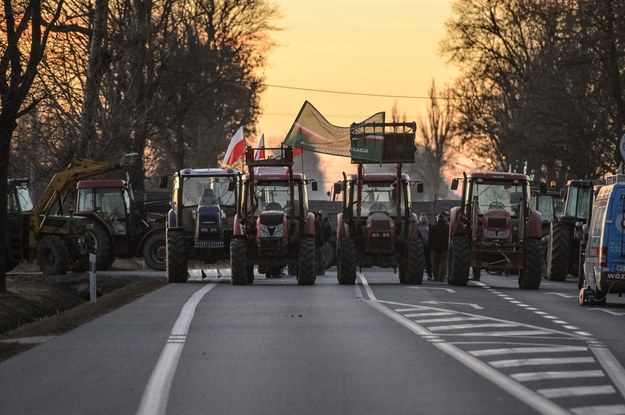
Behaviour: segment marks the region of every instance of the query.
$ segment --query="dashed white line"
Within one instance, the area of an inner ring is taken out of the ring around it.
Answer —
[[[543,380],[564,379],[592,378],[605,377],[605,373],[601,370],[583,370],[579,371],[553,371],[531,372],[511,374],[510,376],[514,379],[520,382],[539,381]]]
[[[592,357],[561,357],[559,358],[539,358],[517,359],[502,360],[489,362],[490,365],[497,368],[506,368],[528,366],[557,365],[568,364],[576,364],[595,363],[596,360]]]
[[[616,391],[612,385],[600,385],[596,386],[588,386],[572,387],[556,388],[538,389],[537,392],[548,398],[557,398],[572,397],[583,396],[616,394]]]
[[[534,347],[518,347],[508,348],[486,349],[471,351],[470,353],[475,356],[487,356],[511,354],[542,353],[550,353],[573,352],[583,352],[588,351],[588,348],[584,346],[538,346]]]

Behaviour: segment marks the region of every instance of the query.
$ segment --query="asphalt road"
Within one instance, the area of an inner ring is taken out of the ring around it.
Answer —
[[[0,364],[0,412],[10,414],[482,414],[491,413],[522,414],[625,414],[624,324],[625,299],[609,296],[607,307],[580,307],[576,301],[576,281],[544,282],[539,291],[519,290],[513,277],[483,275],[481,282],[470,282],[469,287],[451,287],[444,283],[426,281],[420,286],[402,286],[391,270],[363,270],[355,286],[338,286],[333,269],[318,278],[315,286],[297,286],[294,277],[266,280],[259,277],[253,286],[230,286],[228,269],[218,273],[212,270],[204,281],[196,272],[187,284],[169,285],[103,317],[45,343]]]

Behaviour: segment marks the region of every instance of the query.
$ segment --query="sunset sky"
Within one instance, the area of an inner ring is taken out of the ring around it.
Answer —
[[[258,129],[267,136],[285,136],[294,118],[305,100],[309,100],[332,123],[346,126],[379,111],[390,111],[394,104],[411,119],[425,112],[426,99],[393,98],[398,96],[425,97],[433,78],[440,87],[452,78],[454,71],[438,53],[439,42],[444,36],[444,23],[450,14],[450,2],[442,0],[316,0],[312,1],[290,0],[278,0],[277,4],[282,8],[284,16],[280,23],[284,30],[275,34],[279,46],[271,53],[266,74],[268,87],[262,98],[263,115]],[[390,97],[377,97],[296,90],[281,87],[302,88],[306,89],[384,95]]]
[[[334,125],[347,126],[380,111],[386,111],[388,120],[394,105],[411,121],[417,121],[419,115],[425,114],[427,92],[434,78],[438,88],[452,81],[455,71],[439,53],[439,43],[445,33],[444,24],[451,12],[451,1],[439,0],[310,0],[276,0],[283,13],[283,19],[278,23],[284,30],[274,34],[279,46],[272,51],[266,73],[267,90],[262,97],[263,114],[257,128],[272,145],[282,142],[304,101],[308,100]],[[327,167],[326,175],[340,174],[341,161],[329,160]]]

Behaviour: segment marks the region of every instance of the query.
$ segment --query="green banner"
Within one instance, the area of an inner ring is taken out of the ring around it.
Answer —
[[[301,150],[347,157],[351,157],[351,152],[350,127],[342,127],[336,126],[328,122],[314,106],[307,101],[305,101],[288,134],[283,143],[284,145],[303,149]],[[375,122],[380,123],[384,122],[385,112],[380,112],[373,115],[363,122],[371,123]]]

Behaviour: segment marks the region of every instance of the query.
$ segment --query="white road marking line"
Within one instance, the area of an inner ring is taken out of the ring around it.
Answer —
[[[458,336],[482,336],[486,337],[490,336],[495,337],[504,337],[508,336],[513,337],[523,336],[521,337],[530,336],[551,335],[555,333],[549,331],[543,330],[519,330],[515,331],[509,330],[511,331],[501,331],[483,332],[461,333],[455,333],[451,335]]]
[[[599,385],[597,386],[566,387],[560,388],[556,388],[538,389],[537,392],[546,397],[551,399],[556,398],[571,397],[614,394],[617,392],[612,385]]]
[[[487,349],[471,351],[469,352],[474,356],[487,356],[524,353],[550,353],[573,352],[583,352],[588,351],[588,348],[584,346],[538,346],[536,347],[517,347],[509,348]]]
[[[604,347],[590,347],[591,350],[604,370],[608,375],[622,396],[625,398],[625,369],[611,352],[610,350]]]
[[[499,372],[485,363],[447,342],[442,341],[440,342],[431,342],[431,344],[493,383],[542,414],[548,415],[569,414],[566,410],[524,386],[516,382],[509,377]],[[400,314],[397,313],[383,305],[377,301],[365,301],[372,307],[388,317],[402,325],[412,332],[420,336],[425,336],[433,334],[428,330]],[[361,275],[360,278],[367,288],[365,277]]]
[[[449,325],[428,327],[428,330],[433,331],[458,330],[464,329],[485,328],[496,328],[513,327],[517,327],[517,324],[509,323],[482,323],[478,324],[465,324]]]
[[[526,366],[558,365],[567,364],[576,364],[595,363],[596,361],[593,357],[571,357],[549,358],[539,358],[517,359],[490,361],[489,364],[496,368],[506,368]]]
[[[204,295],[218,285],[215,283],[210,283],[194,293],[184,305],[172,329],[167,342],[151,375],[143,394],[140,405],[136,413],[138,415],[161,415],[165,414],[172,382],[188,331],[191,322],[193,318],[196,307]],[[168,341],[171,339],[175,341]]]
[[[424,287],[407,287],[407,288],[419,290],[425,289],[430,290],[442,290],[446,291],[450,293],[456,293],[456,291],[452,289],[448,288],[434,287],[428,287],[422,286]]]
[[[510,376],[514,379],[520,382],[537,381],[545,380],[562,379],[592,378],[601,377],[605,377],[605,373],[601,370],[582,370],[580,371],[555,371],[533,372],[511,374]]]
[[[589,308],[588,311],[599,311],[603,312],[616,316],[620,316],[625,315],[625,313],[616,312],[611,310],[600,308]]]
[[[603,406],[591,406],[587,407],[571,408],[571,412],[576,415],[621,415],[625,414],[625,405],[605,405]]]
[[[404,314],[404,316],[408,318],[417,317],[438,316],[455,315],[459,313],[453,312],[425,312],[423,313]]]
[[[422,324],[431,323],[454,322],[462,321],[481,320],[485,320],[485,318],[479,317],[450,317],[446,318],[441,318],[419,319],[413,320],[417,323]]]

